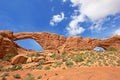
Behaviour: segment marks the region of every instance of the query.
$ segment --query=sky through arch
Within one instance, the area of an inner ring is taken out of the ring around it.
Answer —
[[[43,50],[42,46],[38,44],[35,40],[31,39],[26,39],[22,40],[18,40],[17,41],[16,40],[17,44],[26,49],[36,50],[37,51],[43,51]]]

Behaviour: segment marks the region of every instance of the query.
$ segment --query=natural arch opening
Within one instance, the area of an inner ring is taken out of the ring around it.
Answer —
[[[102,47],[100,47],[98,46],[94,48],[94,51],[104,51],[106,50]]]
[[[39,52],[43,51],[44,50],[41,45],[40,45],[33,39],[25,39],[23,40],[19,40],[15,41],[17,44],[26,49],[31,50],[35,50]]]

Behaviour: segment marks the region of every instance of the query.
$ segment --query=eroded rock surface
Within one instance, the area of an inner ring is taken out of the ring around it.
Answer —
[[[11,53],[16,54],[14,55],[18,54],[17,51],[16,43],[14,43],[13,38],[13,32],[9,31],[0,31],[0,58],[3,58],[6,54]]]
[[[92,50],[97,46],[105,48],[103,49],[107,49],[111,47],[112,47],[116,49],[120,50],[120,36],[114,36],[110,38],[106,39],[98,39],[84,38],[77,36],[79,37],[73,36],[74,37],[65,38],[64,36],[60,36],[56,34],[53,34],[45,32],[26,32],[14,33],[11,31],[0,31],[0,58],[2,58],[8,53],[13,53],[15,54],[24,53],[28,51],[31,51],[26,49],[25,49],[16,44],[15,40],[28,39],[33,39],[43,47],[44,51],[49,51],[47,52],[51,51],[50,52],[52,51],[56,53],[64,52],[80,49],[88,50]]]
[[[18,55],[16,55],[16,56],[12,58],[11,63],[11,64],[15,65],[14,64],[22,63],[26,63],[26,62],[28,58],[26,55],[20,54]]]

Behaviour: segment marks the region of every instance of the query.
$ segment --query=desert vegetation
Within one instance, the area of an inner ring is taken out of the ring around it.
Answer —
[[[6,80],[6,77],[9,76],[9,72],[14,71],[27,69],[36,70],[53,70],[60,69],[64,70],[68,68],[86,67],[96,67],[103,66],[101,67],[108,66],[120,66],[120,51],[117,51],[112,48],[113,49],[111,49],[107,51],[87,51],[75,50],[74,53],[76,54],[63,53],[59,54],[53,53],[44,54],[38,53],[27,54],[31,59],[35,58],[35,59],[40,57],[42,56],[42,58],[40,58],[40,60],[34,62],[34,60],[29,63],[22,64],[20,63],[13,65],[7,65],[7,67],[3,65],[4,66],[0,65],[0,73],[5,73],[1,75],[0,76],[2,80]],[[36,77],[35,77],[31,74],[30,73],[26,75],[26,79],[24,80],[33,80],[38,79],[38,80],[42,78],[42,77],[41,75]],[[10,57],[11,59],[11,54],[10,56],[6,56],[2,61],[1,59],[1,63],[4,62],[9,62]],[[12,76],[16,79],[21,79],[21,75],[19,74],[15,74]],[[28,67],[28,65],[31,67],[26,68],[26,64]],[[3,60],[6,58],[8,60]],[[35,65],[36,64],[38,65]]]

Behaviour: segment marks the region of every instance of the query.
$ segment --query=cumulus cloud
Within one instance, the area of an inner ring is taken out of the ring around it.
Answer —
[[[72,16],[72,21],[70,22],[68,27],[66,28],[68,32],[68,35],[75,35],[80,34],[86,30],[82,27],[80,27],[78,23],[81,22],[85,21],[84,20],[84,15],[80,15],[78,16]]]
[[[114,15],[118,13],[120,13],[120,7],[119,9],[120,0],[70,0],[72,4],[72,7],[76,7],[79,9],[75,10],[77,11],[77,14],[76,13],[76,12],[73,13],[77,15],[74,15],[76,18],[77,19],[72,19],[72,21],[70,22],[68,27],[67,28],[68,33],[72,33],[72,31],[76,29],[76,30],[78,30],[80,28],[85,30],[81,30],[81,33],[80,31],[75,31],[77,32],[71,35],[75,35],[80,34],[86,30],[81,26],[79,26],[80,23],[84,21],[84,23],[87,19],[91,20],[92,24],[93,25],[89,27],[90,30],[94,30],[98,31],[102,30],[103,26],[102,28],[102,24],[107,16]],[[83,18],[82,21],[80,16],[84,16],[85,17],[81,17]],[[71,27],[71,23],[73,24]],[[75,28],[79,28],[77,29]]]
[[[50,21],[50,25],[53,26],[57,25],[57,24],[63,20],[64,20],[65,17],[63,12],[59,13],[61,14],[54,15]]]
[[[120,28],[116,30],[113,35],[120,35]]]

